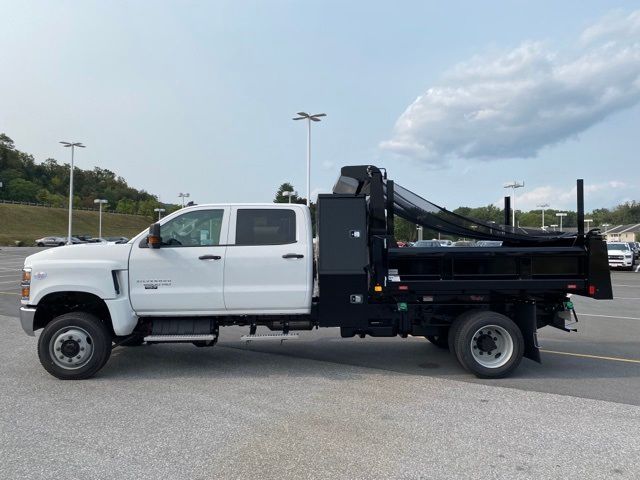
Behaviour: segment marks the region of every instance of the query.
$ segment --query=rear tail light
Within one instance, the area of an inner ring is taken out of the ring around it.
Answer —
[[[588,294],[591,296],[595,295],[597,290],[595,285],[589,285],[588,288]]]

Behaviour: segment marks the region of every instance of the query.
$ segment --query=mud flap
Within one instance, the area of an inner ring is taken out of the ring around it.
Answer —
[[[535,302],[519,303],[515,307],[515,321],[521,330],[523,335],[525,348],[524,351],[524,357],[528,358],[541,364],[541,360],[537,338],[537,321],[536,306]]]

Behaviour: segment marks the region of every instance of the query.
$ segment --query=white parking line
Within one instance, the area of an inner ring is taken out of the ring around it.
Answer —
[[[574,353],[570,352],[556,351],[540,349],[540,351],[547,353],[562,355],[572,356],[584,358],[603,360],[632,363],[640,363],[640,359],[632,359],[616,357],[601,356],[597,355],[585,354]]]
[[[6,275],[0,274],[0,278],[5,277],[21,278],[19,277],[21,276],[19,272],[15,272],[17,273],[11,274]]]
[[[587,316],[597,317],[608,318],[620,319],[639,320],[640,322],[640,318],[636,317],[630,317],[616,316],[606,315],[594,314],[582,313],[578,313],[578,315]]]
[[[618,284],[612,284],[612,286],[617,287],[629,287],[640,288],[640,285],[636,285]]]
[[[614,299],[632,300],[640,300],[640,297],[614,297]]]
[[[19,281],[17,280],[11,280],[9,281],[0,281],[0,284],[8,284],[12,283],[13,284],[17,284],[15,285],[19,284]]]

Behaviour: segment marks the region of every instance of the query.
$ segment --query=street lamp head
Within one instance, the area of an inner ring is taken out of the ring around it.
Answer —
[[[108,200],[104,199],[94,199],[94,204],[108,204]]]
[[[545,208],[549,207],[549,204],[545,203],[541,204],[538,204],[537,207],[541,208]]]
[[[70,142],[60,141],[59,143],[64,145],[65,149],[67,147],[72,147],[87,148],[80,142]]]
[[[315,114],[311,115],[305,112],[297,112],[298,117],[294,117],[293,120],[300,120],[307,119],[316,122],[321,122],[320,117],[323,117],[328,116],[324,113]]]

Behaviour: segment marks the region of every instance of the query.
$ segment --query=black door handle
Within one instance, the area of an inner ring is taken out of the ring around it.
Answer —
[[[201,260],[220,260],[222,257],[218,255],[203,255],[198,257]]]
[[[286,259],[290,258],[293,258],[300,259],[304,257],[304,255],[300,254],[289,253],[284,255],[281,257]]]

